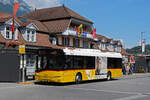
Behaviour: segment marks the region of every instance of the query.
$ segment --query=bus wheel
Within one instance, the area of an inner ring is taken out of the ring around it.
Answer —
[[[112,79],[111,74],[111,72],[108,72],[107,77],[107,79],[108,81]]]
[[[77,84],[78,84],[82,81],[82,77],[81,73],[78,73],[75,78],[76,85]]]

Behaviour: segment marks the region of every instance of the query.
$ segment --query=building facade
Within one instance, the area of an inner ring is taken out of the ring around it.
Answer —
[[[46,54],[55,53],[54,50],[59,50],[66,49],[66,48],[70,50],[79,49],[96,49],[101,51],[102,52],[114,52],[121,53],[122,51],[122,44],[120,40],[114,40],[104,36],[97,34],[96,38],[95,39],[91,33],[93,29],[93,25],[94,23],[88,19],[80,15],[68,8],[64,6],[60,6],[60,7],[49,8],[43,9],[37,9],[25,15],[20,17],[16,17],[15,22],[15,31],[13,34],[11,31],[12,20],[12,16],[8,14],[4,13],[0,13],[0,48],[3,49],[9,49],[18,50],[20,44],[24,44],[26,47],[26,51],[25,55],[20,55],[18,54],[20,59],[19,68],[18,70],[23,69],[21,68],[25,67],[26,78],[29,79],[34,79],[35,70],[41,66],[41,60],[45,59],[44,56]],[[80,37],[77,31],[77,29],[81,24],[82,26],[82,34]]]

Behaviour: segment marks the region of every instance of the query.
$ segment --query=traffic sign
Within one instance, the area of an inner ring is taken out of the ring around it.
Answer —
[[[19,54],[25,54],[25,46],[26,45],[23,44],[19,45]]]

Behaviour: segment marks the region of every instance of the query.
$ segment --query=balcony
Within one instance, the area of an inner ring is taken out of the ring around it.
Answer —
[[[76,30],[69,28],[64,32],[63,31],[62,35],[66,35],[77,36],[78,38],[78,32],[77,34]],[[90,32],[83,32],[82,36],[81,37],[85,38],[94,39],[92,35],[91,36]]]

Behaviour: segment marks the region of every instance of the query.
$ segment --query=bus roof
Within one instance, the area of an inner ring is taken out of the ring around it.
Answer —
[[[63,50],[66,55],[82,56],[96,56],[94,57],[98,56],[96,57],[100,56],[98,57],[104,57],[117,58],[122,58],[122,55],[120,53],[112,52],[101,52],[100,50],[90,49],[77,49],[71,50],[66,48],[64,49]]]

